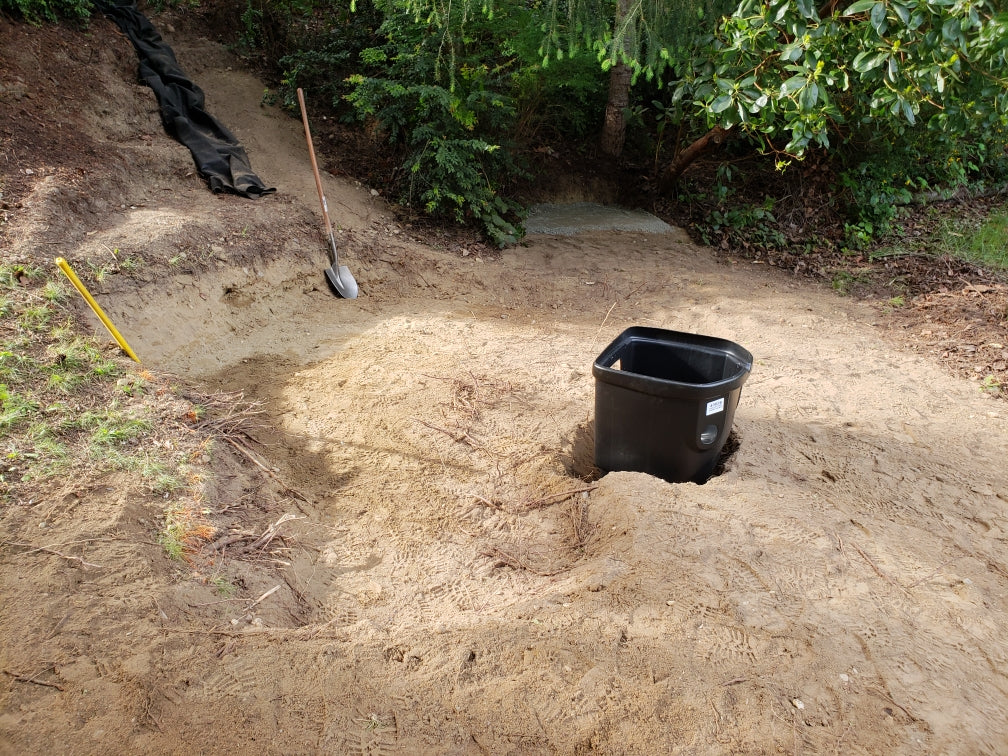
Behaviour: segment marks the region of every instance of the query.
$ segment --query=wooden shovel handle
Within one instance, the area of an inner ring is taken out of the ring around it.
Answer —
[[[314,177],[328,236],[333,240],[333,232],[328,212],[327,203],[324,194],[314,149],[306,110],[305,101],[302,89],[298,87],[297,94],[301,112],[305,134],[308,146]]]

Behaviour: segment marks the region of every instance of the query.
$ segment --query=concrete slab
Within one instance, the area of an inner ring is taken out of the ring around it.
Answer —
[[[527,234],[573,235],[586,232],[610,230],[631,231],[660,234],[674,232],[674,228],[650,213],[642,210],[631,210],[593,203],[582,202],[567,204],[538,204],[531,207],[525,226]]]

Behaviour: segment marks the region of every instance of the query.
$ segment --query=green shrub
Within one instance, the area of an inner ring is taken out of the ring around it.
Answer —
[[[357,64],[361,51],[382,42],[377,31],[383,20],[382,14],[369,1],[358,2],[354,11],[343,4],[328,4],[314,3],[310,0],[290,0],[278,6],[256,0],[248,0],[249,4],[243,16],[243,47],[248,50],[257,49],[264,55],[268,64],[274,67],[281,80],[279,92],[283,106],[297,110],[295,91],[300,86],[311,93],[313,102],[339,107],[344,105],[342,97],[350,90],[345,78],[357,71]]]
[[[247,55],[256,53],[262,56],[264,64],[270,65],[297,44],[298,36],[304,36],[306,30],[312,29],[316,6],[313,0],[245,0],[245,6],[239,18],[240,27],[237,42],[240,50]]]
[[[937,134],[924,128],[910,129],[890,139],[868,138],[862,140],[855,134],[834,155],[851,166],[839,173],[837,192],[841,205],[846,208],[848,244],[860,246],[891,231],[902,207],[918,199],[940,199],[951,196],[961,187],[977,192],[1008,182],[1008,129],[992,126],[969,137]]]
[[[383,45],[362,51],[361,64],[365,71],[348,78],[353,88],[345,99],[354,106],[358,118],[376,122],[383,137],[404,155],[397,188],[399,201],[435,217],[480,225],[491,240],[502,246],[520,238],[520,206],[506,197],[506,187],[523,174],[511,136],[515,129],[516,108],[512,90],[512,74],[517,65],[507,36],[515,20],[499,14],[492,22],[482,15],[467,21],[449,19],[455,26],[432,35],[431,29],[408,14],[389,15],[379,31],[386,37]]]
[[[479,223],[495,243],[502,246],[517,240],[520,234],[515,224],[520,213],[520,207],[500,194],[499,184],[521,173],[508,150],[481,137],[479,132],[494,131],[492,123],[509,122],[515,112],[509,99],[479,86],[464,94],[459,86],[454,93],[442,86],[427,84],[408,85],[386,79],[368,79],[356,77],[356,89],[347,97],[362,114],[376,117],[392,142],[402,144],[408,151],[400,184],[400,201],[407,206],[421,208],[430,216],[450,219],[460,224]],[[490,128],[481,131],[477,127],[490,120]]]
[[[0,0],[0,13],[6,13],[32,24],[40,24],[44,22],[56,22],[62,20],[85,21],[93,14],[93,3],[89,0]]]
[[[516,104],[516,139],[523,141],[542,141],[580,143],[592,138],[599,129],[601,115],[604,111],[608,90],[608,75],[602,71],[594,52],[583,48],[543,66],[539,52],[542,40],[542,32],[536,23],[521,24],[510,41],[518,61],[511,79],[511,88]]]
[[[716,237],[724,236],[737,246],[769,248],[780,248],[786,246],[787,240],[778,228],[778,222],[773,213],[774,200],[768,197],[761,205],[722,206],[710,211],[705,218],[705,223],[699,228],[701,237],[705,244],[712,244]]]

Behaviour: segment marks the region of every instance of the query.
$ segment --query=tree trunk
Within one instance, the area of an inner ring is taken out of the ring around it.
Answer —
[[[626,129],[626,111],[628,107],[632,75],[630,68],[620,60],[610,69],[609,91],[600,143],[600,148],[603,154],[612,158],[618,158],[622,153],[625,141]],[[624,53],[633,47],[636,31],[634,25],[624,28],[631,5],[631,0],[618,0],[614,22],[614,44],[619,44]]]
[[[629,97],[631,77],[631,70],[627,65],[620,63],[612,67],[610,72],[609,91],[600,143],[601,150],[604,155],[615,158],[621,155],[625,143],[626,125],[625,111],[629,105]]]
[[[731,133],[731,129],[727,130],[720,126],[715,127],[689,145],[675,156],[670,164],[664,171],[661,178],[661,185],[663,189],[673,187],[685,170],[694,162],[701,157],[711,153],[720,148],[728,139]]]

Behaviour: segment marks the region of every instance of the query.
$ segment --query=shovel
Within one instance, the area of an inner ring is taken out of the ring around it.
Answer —
[[[338,252],[323,190],[312,141],[302,88],[298,88],[297,93],[315,181],[321,205],[330,247],[332,265],[325,270],[326,277],[333,289],[342,297],[348,299],[355,299],[358,295],[358,285],[347,266],[338,265]]]

